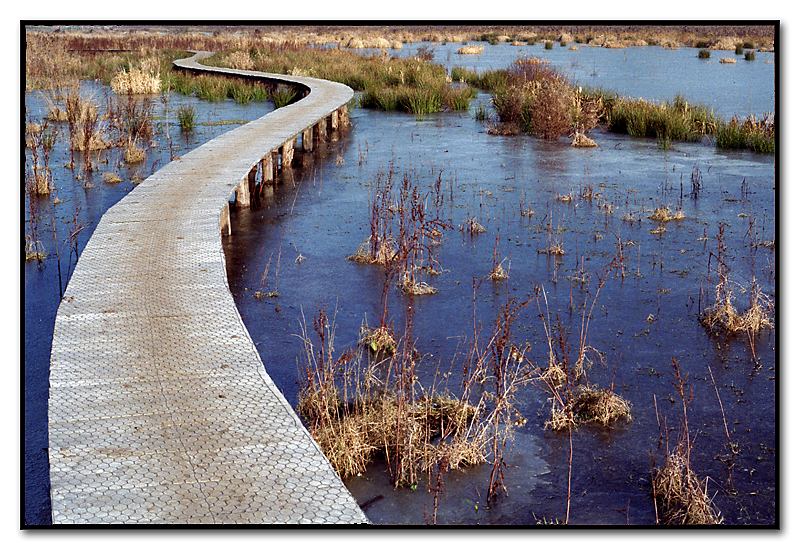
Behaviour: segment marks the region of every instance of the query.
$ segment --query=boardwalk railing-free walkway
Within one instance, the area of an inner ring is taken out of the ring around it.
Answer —
[[[347,86],[322,80],[207,67],[196,62],[208,52],[174,62],[179,67],[284,82],[304,89],[303,99],[213,139],[160,169],[105,213],[77,263],[56,317],[51,356],[49,414],[51,498],[53,523],[231,523],[366,522],[366,518],[312,438],[267,374],[238,312],[227,284],[220,230],[229,231],[228,201],[233,191],[242,205],[282,166],[291,163],[296,135],[308,149],[346,120],[346,104],[354,93]]]

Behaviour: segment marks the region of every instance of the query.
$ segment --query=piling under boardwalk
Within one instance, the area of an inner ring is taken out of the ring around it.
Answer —
[[[206,52],[175,63],[182,68],[228,73],[294,83],[309,92],[303,99],[218,137],[169,164],[141,183],[103,216],[77,264],[56,317],[51,356],[49,411],[49,450],[53,523],[367,523],[366,517],[267,373],[239,314],[228,286],[220,233],[220,218],[235,187],[245,180],[257,162],[347,103],[354,93],[347,86],[318,79],[209,68],[196,63]]]

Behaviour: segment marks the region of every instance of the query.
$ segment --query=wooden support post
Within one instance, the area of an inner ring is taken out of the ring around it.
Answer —
[[[250,201],[249,174],[248,177],[244,178],[235,189],[235,199],[237,206],[241,207],[245,207],[250,205]]]
[[[222,235],[230,235],[231,233],[230,210],[228,201],[226,202],[223,207],[220,213],[220,231]]]
[[[282,168],[284,169],[288,167],[291,167],[294,155],[294,137],[283,144],[281,149],[282,163]]]
[[[349,124],[349,117],[347,105],[343,105],[343,106],[339,108],[338,112],[339,124],[340,129],[346,128]]]
[[[306,128],[302,133],[302,144],[304,152],[309,152],[313,151],[313,128]]]
[[[279,154],[278,150],[275,150],[270,153],[271,158],[271,162],[273,170],[273,182],[277,182],[278,178],[279,166],[278,157],[279,159]]]
[[[269,182],[272,182],[274,178],[272,156],[269,152],[261,161],[262,179],[261,184],[264,185]]]
[[[339,122],[339,115],[338,110],[334,111],[330,114],[330,125],[329,125],[331,130],[334,131],[338,130]]]
[[[322,142],[327,139],[327,118],[323,118],[323,119],[319,121],[316,125],[317,133],[317,137],[318,141]]]
[[[248,175],[247,181],[248,187],[248,193],[251,198],[255,196],[256,185],[256,181],[258,169],[258,163],[256,163],[251,169]]]

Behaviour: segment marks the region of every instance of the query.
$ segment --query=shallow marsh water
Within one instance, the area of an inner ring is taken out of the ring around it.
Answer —
[[[231,289],[268,371],[292,404],[297,404],[301,314],[310,319],[322,305],[336,315],[337,352],[355,343],[363,319],[374,325],[380,316],[382,270],[345,260],[369,234],[368,198],[371,184],[392,160],[397,174],[413,169],[415,182],[424,187],[443,169],[448,218],[456,228],[469,216],[477,216],[488,232],[470,239],[456,229],[446,232],[438,257],[445,273],[431,280],[439,294],[415,299],[414,338],[424,358],[417,371],[422,381],[431,380],[437,368],[447,370],[472,326],[472,280],[483,279],[474,301],[478,320],[487,329],[508,295],[524,298],[539,284],[547,292],[551,311],[569,327],[574,349],[580,311],[570,312],[570,298],[579,305],[588,294],[569,280],[582,258],[593,281],[614,256],[617,234],[626,245],[626,278],[612,277],[602,289],[590,330],[590,344],[607,355],[607,368],[597,365],[589,375],[594,384],[609,385],[633,404],[633,423],[608,430],[584,427],[576,431],[571,523],[654,523],[649,484],[652,455],[660,461],[653,397],[674,428],[678,421],[670,362],[676,356],[695,390],[689,417],[695,440],[694,466],[701,478],[710,477],[709,488],[728,523],[769,523],[774,521],[774,394],[774,331],[763,332],[756,343],[762,366],[755,368],[745,340],[710,337],[697,320],[699,288],[711,289],[706,270],[719,222],[724,222],[733,280],[745,286],[754,275],[771,296],[774,292],[774,252],[763,248],[751,250],[749,241],[774,239],[774,157],[742,153],[722,154],[703,144],[678,144],[665,153],[655,142],[596,132],[599,148],[583,150],[526,137],[492,137],[468,115],[444,114],[423,119],[355,109],[352,130],[278,187],[274,197],[260,207],[235,211],[233,236],[224,240]],[[438,523],[532,524],[539,518],[563,518],[566,492],[567,437],[543,430],[549,411],[546,393],[535,387],[520,392],[518,406],[529,422],[517,430],[506,479],[509,494],[488,508],[483,503],[489,468],[481,467],[446,475]],[[374,501],[365,511],[375,523],[424,523],[430,518],[433,498],[422,482],[417,490],[393,489],[383,463],[376,463],[363,475],[345,481],[360,503]],[[532,344],[532,357],[541,365],[545,357],[545,337],[535,304],[527,308],[514,326],[514,341]],[[720,408],[706,369],[712,367],[733,437],[743,448],[731,473],[735,491],[724,492],[729,471],[718,459],[726,444]],[[548,244],[543,220],[552,213],[553,226],[561,226],[566,255],[559,263],[536,251]],[[646,218],[658,206],[678,207],[682,203],[687,219],[670,223],[662,236],[649,233],[658,225]],[[500,255],[510,261],[510,279],[500,284],[487,281],[496,234],[500,235]],[[255,299],[266,264],[271,263],[267,285],[272,290],[280,250],[276,299]],[[393,288],[390,307],[394,327],[402,327],[405,298]],[[697,200],[689,198],[690,174],[696,166],[703,174],[703,187]],[[601,196],[592,202],[578,200],[579,188],[590,183]],[[536,210],[534,218],[520,216],[520,201]],[[572,192],[576,198],[570,205],[556,200],[556,195]],[[612,215],[598,207],[605,202],[615,205]],[[622,222],[624,214],[633,214],[637,222]]]
[[[133,183],[146,177],[171,160],[166,131],[171,135],[174,153],[179,156],[239,124],[259,117],[273,108],[270,103],[240,105],[230,100],[218,103],[211,103],[173,94],[169,100],[166,119],[163,105],[158,96],[152,96],[156,145],[147,149],[145,161],[131,165],[122,164],[122,152],[119,147],[100,152],[98,169],[87,177],[82,174],[81,153],[76,153],[76,168],[74,173],[65,167],[70,158],[68,147],[69,139],[66,123],[50,123],[59,129],[59,136],[53,151],[51,161],[55,191],[48,197],[33,197],[36,222],[32,223],[30,200],[25,196],[25,235],[35,232],[48,256],[43,262],[29,261],[24,264],[25,396],[25,467],[24,508],[25,522],[29,524],[48,524],[50,520],[49,476],[47,456],[47,405],[50,352],[55,318],[59,302],[59,273],[56,246],[61,252],[61,287],[65,288],[75,263],[74,252],[71,256],[68,235],[76,228],[74,218],[82,229],[77,235],[76,244],[80,254],[103,214],[137,185]],[[45,93],[35,91],[26,93],[25,106],[32,120],[39,120],[47,114],[49,108]],[[92,82],[82,82],[81,95],[94,98],[101,106],[101,115],[105,112],[106,98],[111,92],[109,87]],[[182,133],[176,118],[177,109],[183,105],[191,105],[195,108],[197,125],[192,132]],[[102,176],[106,172],[116,172],[124,181],[114,184],[104,183]],[[52,236],[54,223],[57,237]],[[56,197],[61,201],[53,206]]]

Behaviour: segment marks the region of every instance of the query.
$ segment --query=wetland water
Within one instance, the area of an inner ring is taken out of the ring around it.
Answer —
[[[757,52],[755,61],[749,62],[729,51],[711,51],[710,59],[699,59],[696,48],[679,48],[671,49],[655,46],[634,47],[615,49],[577,45],[578,51],[573,51],[555,42],[552,50],[545,50],[543,43],[518,47],[505,42],[492,46],[486,43],[468,42],[474,45],[484,45],[484,52],[479,55],[464,55],[455,53],[464,45],[459,43],[437,44],[419,42],[404,45],[403,49],[388,51],[391,56],[415,56],[420,47],[432,47],[434,55],[433,61],[449,68],[462,67],[479,71],[506,68],[520,57],[538,57],[549,61],[556,68],[578,85],[590,88],[603,88],[628,96],[660,101],[671,101],[677,95],[682,95],[691,102],[707,105],[722,117],[756,115],[774,111],[775,99],[774,94],[775,54],[770,52]],[[737,64],[723,64],[718,61],[724,57],[737,57]],[[378,49],[359,50],[366,55],[379,53]]]
[[[250,209],[234,211],[234,235],[224,239],[230,287],[267,370],[289,401],[296,406],[302,345],[299,338],[301,311],[310,319],[321,305],[336,313],[337,351],[354,344],[364,318],[374,325],[381,313],[382,270],[345,260],[369,234],[368,198],[377,175],[394,162],[395,172],[412,171],[414,182],[425,189],[441,171],[446,191],[445,216],[456,228],[445,232],[438,258],[445,272],[430,281],[440,293],[415,299],[415,338],[422,357],[417,373],[423,382],[449,367],[473,327],[473,280],[481,278],[474,304],[477,320],[488,328],[508,296],[525,297],[539,284],[547,292],[551,313],[560,317],[574,342],[580,315],[569,303],[581,303],[588,292],[572,279],[580,265],[594,280],[616,253],[617,235],[625,243],[627,277],[611,277],[601,292],[590,330],[590,344],[606,354],[607,367],[597,364],[589,374],[594,384],[609,385],[633,404],[633,422],[605,430],[583,426],[575,432],[571,523],[653,524],[654,518],[649,483],[652,460],[661,461],[653,400],[674,427],[679,419],[669,359],[677,357],[694,390],[689,424],[696,437],[692,463],[729,524],[775,522],[775,332],[765,330],[755,342],[761,365],[755,367],[746,338],[712,338],[697,322],[699,288],[709,291],[708,264],[719,222],[725,223],[732,280],[746,287],[754,275],[771,297],[775,291],[775,255],[769,248],[751,248],[751,242],[775,239],[775,157],[741,152],[720,153],[710,145],[674,143],[671,151],[661,151],[655,142],[595,131],[598,149],[581,150],[528,137],[493,137],[469,114],[441,114],[417,120],[413,116],[352,109],[353,128],[338,140],[314,152],[314,161],[285,175],[273,197]],[[521,55],[547,56],[580,83],[653,99],[671,99],[677,93],[709,105],[724,115],[774,111],[772,54],[759,54],[755,63],[730,66],[696,59],[696,50],[568,48],[486,46],[484,56],[460,56],[453,45],[434,46],[435,60],[450,66],[502,68]],[[505,480],[509,492],[490,507],[484,506],[488,466],[447,473],[438,523],[528,524],[564,516],[568,438],[542,428],[551,411],[545,392],[529,386],[518,395],[518,405],[528,423],[516,429]],[[42,264],[25,265],[25,375],[26,523],[49,522],[47,474],[47,377],[52,329],[58,302],[57,263],[52,255]],[[109,167],[101,166],[90,189],[62,168],[67,156],[63,134],[52,160],[60,203],[54,209],[60,241],[68,233],[77,206],[83,229],[77,238],[80,251],[103,212],[133,188],[133,171],[144,177],[170,159],[162,140],[141,166],[116,168],[120,150],[108,151]],[[344,480],[359,502],[373,501],[364,512],[375,523],[425,523],[431,512],[433,498],[424,482],[415,490],[393,488],[383,464],[377,461],[364,475]],[[212,104],[173,95],[170,110],[187,101],[196,106],[199,120],[252,119],[264,113],[265,105]],[[514,326],[514,342],[532,344],[531,357],[539,363],[545,359],[545,338],[536,307],[528,306]],[[200,125],[187,139],[181,135],[173,116],[169,129],[180,155],[230,127]],[[732,435],[741,450],[731,468],[721,460],[726,444],[719,404],[707,372],[713,371]],[[665,234],[650,234],[657,225],[646,217],[661,205],[682,206],[687,219],[669,223]],[[510,279],[499,284],[487,281],[496,235],[500,235],[499,256],[509,259]],[[548,243],[548,221],[562,240],[566,255],[559,261],[536,251]],[[39,238],[50,252],[50,200],[38,201]],[[278,297],[258,300],[254,296],[268,261],[270,286],[277,280]],[[402,327],[405,297],[392,288],[389,314],[396,327]],[[468,216],[476,216],[488,232],[471,238],[456,229]],[[45,104],[37,92],[25,95],[28,111],[43,116]],[[701,172],[704,184],[696,200],[689,196],[692,170]],[[114,186],[101,182],[104,171],[117,171],[125,181]],[[577,198],[587,184],[601,195],[590,202]],[[68,247],[62,244],[62,268],[66,283]],[[520,215],[520,202],[536,212],[530,217]],[[572,203],[557,201],[556,195],[573,193]],[[681,81],[672,77],[663,62],[681,73]],[[417,45],[406,45],[399,55],[414,54]],[[490,103],[489,95],[481,94],[473,105]]]
[[[770,296],[774,296],[775,252],[749,243],[774,239],[775,186],[773,157],[741,152],[723,153],[708,145],[675,143],[670,151],[661,151],[655,142],[595,131],[599,148],[584,150],[523,136],[493,137],[469,114],[442,114],[423,118],[353,109],[353,129],[278,187],[274,197],[260,207],[234,212],[234,235],[224,241],[231,289],[267,369],[291,403],[297,405],[303,344],[299,338],[301,315],[310,320],[321,306],[336,314],[337,354],[356,343],[362,321],[375,325],[381,313],[382,269],[345,260],[369,234],[368,200],[376,177],[393,163],[397,174],[411,170],[415,183],[426,189],[442,170],[446,198],[445,216],[456,228],[445,233],[438,257],[444,273],[430,280],[440,293],[415,299],[414,339],[423,357],[416,370],[423,383],[456,364],[473,319],[473,280],[482,279],[475,298],[476,319],[488,329],[508,295],[524,298],[539,284],[548,294],[551,313],[568,326],[574,347],[580,315],[569,303],[582,303],[588,292],[571,280],[580,266],[595,279],[614,256],[618,236],[625,245],[627,278],[611,277],[601,292],[590,330],[590,344],[605,354],[607,366],[595,365],[589,376],[593,383],[606,386],[613,381],[617,392],[633,404],[633,422],[606,430],[585,426],[575,431],[571,523],[653,524],[654,516],[650,484],[650,467],[662,460],[653,399],[674,428],[679,419],[670,361],[677,357],[695,392],[688,417],[695,440],[693,465],[729,524],[775,521],[775,332],[764,331],[755,342],[761,365],[755,367],[745,338],[712,338],[698,322],[699,291],[714,288],[708,279],[709,256],[719,224],[724,222],[733,280],[746,287],[754,275]],[[551,409],[545,392],[532,386],[519,393],[519,408],[529,422],[516,430],[506,476],[507,495],[488,508],[484,504],[489,466],[447,473],[437,522],[456,524],[532,524],[539,518],[563,518],[566,493],[568,438],[543,429]],[[423,524],[430,518],[433,498],[423,481],[417,489],[394,489],[383,463],[378,461],[363,475],[344,480],[373,522]],[[514,325],[514,342],[531,344],[536,363],[546,362],[546,340],[536,306],[529,306]],[[732,467],[723,462],[727,440],[708,366],[715,376],[733,439],[741,450]],[[770,86],[765,96],[720,101],[722,111],[772,110]],[[646,218],[658,206],[682,207],[687,219],[669,223],[665,234],[651,234],[658,224]],[[499,254],[510,262],[510,278],[501,284],[487,281],[496,235],[500,236]],[[548,244],[547,221],[559,229],[566,253],[560,262],[536,251]],[[390,292],[390,316],[396,329],[403,326],[405,298],[396,288]],[[488,231],[471,238],[456,229],[468,217],[475,215]],[[277,284],[278,298],[255,299],[267,263],[269,290]],[[695,168],[702,174],[703,186],[696,200],[689,197],[690,175]],[[590,184],[601,196],[591,201],[579,200],[580,188]],[[653,95],[668,98],[687,89],[678,85]],[[536,211],[533,217],[520,216],[520,202]],[[576,199],[567,205],[555,197],[571,192]],[[436,47],[437,61],[453,47]],[[648,48],[657,57],[677,51]],[[608,55],[622,56],[625,50],[605,50]],[[490,98],[482,93],[476,101],[488,104]],[[600,207],[610,202],[612,214]]]

